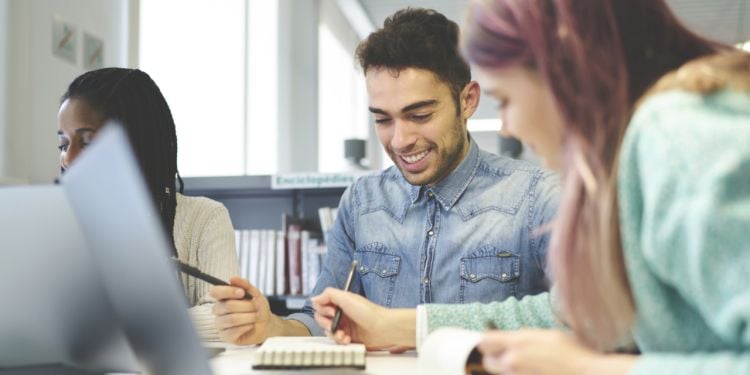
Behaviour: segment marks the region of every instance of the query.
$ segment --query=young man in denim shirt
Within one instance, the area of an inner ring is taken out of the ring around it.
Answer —
[[[313,294],[321,293],[327,287],[343,287],[352,261],[358,261],[352,289],[375,303],[389,307],[411,307],[427,303],[460,303],[501,301],[506,298],[537,294],[546,290],[545,260],[548,237],[541,232],[555,213],[558,184],[556,177],[532,164],[499,156],[480,150],[467,132],[467,122],[479,104],[480,88],[471,78],[469,67],[458,52],[458,26],[439,13],[422,9],[405,9],[389,17],[382,28],[369,36],[357,49],[357,56],[365,75],[370,105],[379,139],[395,165],[379,173],[360,178],[343,195],[328,243],[328,255]],[[255,297],[252,301],[241,301],[243,291],[233,287],[215,287],[211,292],[220,302],[214,307],[217,327],[223,340],[239,344],[260,343],[270,336],[324,334],[313,319],[313,313],[309,300],[302,312],[283,318],[273,315],[265,298],[245,280],[233,277],[232,284],[247,290]]]

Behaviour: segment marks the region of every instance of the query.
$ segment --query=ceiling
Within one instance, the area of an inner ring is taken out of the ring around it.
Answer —
[[[666,0],[681,20],[698,33],[713,39],[733,44],[750,40],[750,0]],[[432,8],[442,13],[459,24],[463,21],[464,9],[468,0],[349,0],[360,2],[376,28],[380,27],[387,16],[398,10],[407,6]]]

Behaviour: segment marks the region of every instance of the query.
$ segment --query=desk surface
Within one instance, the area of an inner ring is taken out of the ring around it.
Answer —
[[[252,370],[252,353],[256,350],[255,346],[245,348],[230,348],[211,360],[212,369],[216,375],[263,374],[276,375],[305,373],[316,374],[355,374],[364,375],[393,374],[418,374],[417,352],[411,351],[401,354],[391,354],[387,352],[367,352],[366,370],[362,371],[354,369],[326,369],[291,371],[281,370]]]

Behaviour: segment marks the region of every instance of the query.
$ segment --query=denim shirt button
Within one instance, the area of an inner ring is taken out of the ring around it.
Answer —
[[[507,273],[502,273],[501,277],[503,280],[507,279]]]
[[[423,282],[425,285],[429,283],[429,278],[425,277],[423,280]]]
[[[365,268],[364,266],[360,266],[359,270],[362,272],[364,272]]]
[[[383,269],[381,272],[382,275],[386,275],[387,271],[386,269]]]
[[[472,280],[476,280],[476,276],[475,274],[471,274],[470,277]]]
[[[429,231],[428,234],[430,236],[432,236],[433,235],[433,231]]]

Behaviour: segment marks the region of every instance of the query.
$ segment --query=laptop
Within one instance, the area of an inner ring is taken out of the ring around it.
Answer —
[[[176,273],[169,260],[171,249],[156,210],[152,202],[123,128],[112,122],[101,130],[92,144],[60,179],[81,227],[115,314],[142,366],[152,374],[211,374],[206,356],[187,312],[188,304]]]
[[[9,370],[14,373],[73,373],[62,369],[72,369],[99,373],[105,371],[130,372],[143,370],[155,374],[211,374],[208,361],[187,312],[188,306],[174,268],[169,264],[170,247],[131,150],[125,131],[116,124],[108,124],[62,178],[59,186],[24,187],[0,189],[0,226],[3,231],[0,259],[0,295],[6,299],[0,310],[0,372]]]
[[[135,360],[124,335],[112,317],[114,313],[86,245],[86,241],[62,186],[15,186],[0,188],[0,244],[0,294],[4,302],[0,305],[0,373],[62,373],[85,369],[96,372],[105,371],[127,371],[137,369]]]

